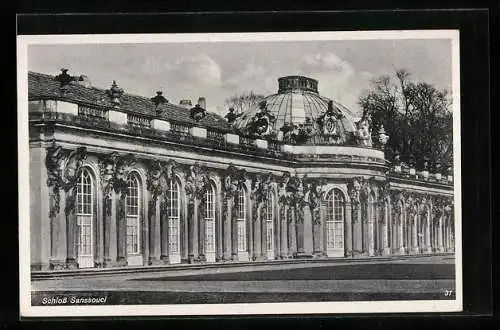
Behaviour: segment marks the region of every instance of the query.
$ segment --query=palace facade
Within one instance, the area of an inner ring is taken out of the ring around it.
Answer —
[[[343,258],[454,252],[453,177],[451,169],[437,173],[418,171],[404,164],[389,164],[384,157],[384,146],[390,136],[382,129],[372,133],[370,116],[366,113],[358,121],[345,107],[318,94],[317,80],[300,76],[278,78],[278,92],[267,97],[256,106],[240,114],[231,109],[224,118],[206,110],[205,98],[201,97],[193,108],[187,99],[178,105],[170,103],[159,91],[152,98],[129,95],[114,82],[109,89],[94,88],[86,76],[72,76],[64,69],[57,77],[29,71],[30,242],[32,270],[141,266],[183,263],[214,263],[303,258]]]

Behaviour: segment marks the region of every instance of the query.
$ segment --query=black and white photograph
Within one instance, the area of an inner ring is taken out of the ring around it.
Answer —
[[[17,37],[19,190],[20,306],[22,316],[232,315],[244,314],[444,312],[462,311],[462,287],[459,36],[458,30],[389,31],[66,35],[23,35]]]

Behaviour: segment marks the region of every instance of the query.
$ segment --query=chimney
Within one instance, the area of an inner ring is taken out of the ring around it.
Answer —
[[[197,102],[200,106],[201,108],[206,109],[206,98],[204,97],[199,97],[198,100],[198,102]]]
[[[190,108],[192,107],[192,103],[191,100],[187,99],[182,99],[184,100],[180,100],[179,105],[186,108]]]

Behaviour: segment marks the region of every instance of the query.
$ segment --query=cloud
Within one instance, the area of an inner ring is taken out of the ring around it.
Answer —
[[[151,55],[146,57],[141,67],[143,74],[154,75],[168,74],[172,79],[172,81],[184,83],[199,83],[210,86],[218,86],[221,82],[221,66],[213,59],[205,54],[200,54],[188,57],[184,57],[174,61],[172,61],[161,55]]]
[[[244,64],[244,68],[241,70],[236,72],[228,77],[222,84],[225,89],[232,90],[246,88],[250,88],[251,90],[255,90],[255,88],[260,88],[265,82],[269,72],[263,65],[250,62]]]
[[[335,54],[331,52],[320,54],[322,53],[311,54],[306,54],[300,64],[300,68],[306,72],[321,72],[328,71],[334,73],[343,77],[348,78],[353,75],[355,70],[352,65],[348,62],[339,57]]]
[[[221,68],[217,62],[210,57],[204,54],[198,55],[181,59],[175,62],[172,69],[179,78],[184,77],[189,80],[199,82],[203,84],[215,86],[220,85],[221,81]]]
[[[341,103],[354,112],[359,112],[357,101],[359,95],[359,91],[369,86],[369,83],[373,76],[372,72],[364,71],[358,72],[351,63],[331,52],[325,53],[317,53],[304,55],[298,66],[303,74],[310,75],[319,81],[319,90],[320,94],[333,99]]]

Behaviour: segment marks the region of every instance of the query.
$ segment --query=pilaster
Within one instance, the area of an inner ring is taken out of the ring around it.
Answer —
[[[251,206],[252,212],[252,216],[253,238],[253,253],[252,260],[263,260],[262,247],[262,235],[263,231],[262,227],[262,223],[265,223],[265,220],[261,218],[261,212],[262,205],[257,205],[258,202],[255,197],[253,200],[251,197],[252,208]],[[254,203],[257,204],[254,207]]]
[[[161,232],[162,228],[161,221],[160,202],[157,200],[151,200],[149,208],[149,217],[150,215],[149,224],[150,228],[149,233],[150,244],[149,257],[149,265],[155,265],[160,264],[161,252]]]
[[[281,202],[280,201],[279,218],[280,216],[281,230],[281,239],[280,258],[283,259],[287,259],[288,257],[288,232],[287,209],[286,205]]]
[[[66,260],[66,264],[67,268],[73,269],[78,268],[77,258],[76,253],[76,242],[75,237],[77,229],[77,224],[76,226],[77,218],[74,209],[69,211],[69,209],[64,212],[66,217],[66,233],[67,243],[66,245],[67,249]],[[76,191],[73,190],[77,187],[69,189],[71,190],[66,193],[71,196],[75,196]]]
[[[223,260],[227,261],[231,260],[232,256],[232,216],[233,212],[232,210],[233,206],[233,202],[231,198],[225,198],[225,208],[223,222],[224,222],[223,235]]]
[[[411,214],[412,222],[412,248],[411,252],[414,254],[418,254],[419,253],[418,240],[418,228],[417,226],[418,216],[415,212],[415,214]]]
[[[118,194],[117,207],[117,253],[116,266],[127,266],[127,251],[126,244],[127,246],[126,237],[126,217],[125,202],[126,194]]]
[[[390,216],[390,205],[388,201],[384,201],[384,211],[383,232],[383,255],[390,255],[391,253],[391,249],[389,245],[389,238],[390,222],[389,224]]]
[[[60,198],[60,207],[61,211],[56,214],[52,219],[52,248],[51,257],[49,261],[50,269],[57,270],[66,268],[67,248],[67,243],[66,236],[67,232],[66,223],[66,217],[64,213],[66,206],[66,196],[63,189],[59,190]]]
[[[287,214],[288,220],[288,254],[289,258],[293,258],[293,257],[297,251],[296,248],[296,232],[295,221],[294,216],[295,216],[294,212],[293,207],[289,206]]]

